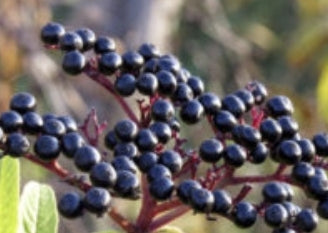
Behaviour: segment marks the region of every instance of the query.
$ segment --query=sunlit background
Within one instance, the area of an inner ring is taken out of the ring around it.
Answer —
[[[137,49],[142,42],[151,42],[158,46],[162,52],[176,54],[181,60],[182,64],[194,74],[203,78],[206,84],[207,90],[215,92],[222,96],[241,87],[251,80],[256,79],[266,84],[272,94],[286,94],[295,102],[296,117],[300,124],[302,136],[311,137],[315,132],[327,130],[328,109],[328,0],[185,0],[60,0],[54,1],[30,0],[26,1],[14,0],[0,0],[0,111],[8,109],[8,100],[15,91],[29,91],[38,97],[40,113],[53,112],[60,114],[70,114],[80,121],[84,118],[92,106],[96,107],[101,120],[107,120],[111,126],[124,115],[118,106],[104,90],[83,76],[71,77],[64,74],[60,68],[62,53],[46,51],[39,40],[39,30],[47,21],[56,21],[64,24],[68,30],[83,27],[90,27],[99,35],[107,35],[115,38],[121,53],[127,49]],[[191,210],[187,215],[172,223],[187,233],[256,232],[270,232],[269,228],[264,225],[262,220],[249,230],[241,230],[221,217],[215,222],[208,222],[203,215],[194,215]],[[117,227],[106,217],[99,219],[86,213],[83,218],[72,221],[61,219],[60,233],[95,232]],[[51,184],[55,189],[58,196],[71,188],[52,175],[26,161],[22,161],[23,177],[27,180],[33,179]],[[190,147],[197,147],[200,142],[199,134],[191,134],[200,130],[205,133],[200,137],[207,138],[211,131],[205,132],[206,122],[182,130],[190,139]],[[124,212],[130,219],[134,219],[138,212],[138,205],[131,201],[115,201],[114,205]],[[240,173],[251,171],[255,174],[273,171],[276,165],[269,163],[259,167],[249,166],[238,171]],[[304,194],[298,193],[295,201],[304,208],[313,204]],[[259,190],[255,188],[247,200],[256,202],[260,199]],[[321,224],[316,232],[327,232],[327,224]],[[73,170],[72,164],[63,159],[64,166]],[[189,135],[197,135],[197,139]],[[132,105],[135,100],[129,100]]]

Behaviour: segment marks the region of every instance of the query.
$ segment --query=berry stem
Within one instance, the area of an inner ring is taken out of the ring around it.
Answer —
[[[173,199],[167,202],[165,202],[156,206],[154,210],[154,214],[155,216],[163,212],[170,210],[174,208],[176,208],[182,205],[183,205],[179,199]]]
[[[120,214],[118,213],[116,209],[112,207],[108,213],[107,213],[109,217],[113,220],[123,229],[128,233],[135,233],[136,231],[134,225]]]
[[[249,193],[252,189],[252,186],[249,184],[245,184],[247,185],[244,185],[240,191],[234,199],[233,198],[233,203],[235,204],[243,200]]]

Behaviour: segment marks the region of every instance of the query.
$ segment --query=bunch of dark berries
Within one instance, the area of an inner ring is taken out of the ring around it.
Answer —
[[[47,48],[65,50],[62,66],[67,73],[73,75],[83,73],[102,86],[115,97],[127,116],[105,132],[105,124],[99,124],[94,114],[90,114],[80,129],[71,117],[46,114],[42,116],[35,112],[36,100],[30,93],[19,93],[12,97],[9,111],[2,113],[0,119],[0,137],[3,154],[15,157],[24,157],[45,167],[82,191],[83,195],[77,192],[71,192],[62,196],[58,203],[59,213],[68,218],[80,217],[86,210],[99,216],[107,212],[127,232],[151,232],[191,209],[196,213],[204,213],[208,220],[215,220],[217,215],[228,218],[241,228],[251,227],[260,216],[274,233],[312,232],[318,224],[318,216],[328,220],[328,179],[325,171],[328,167],[325,158],[328,154],[328,133],[318,133],[309,139],[302,136],[297,122],[293,116],[294,109],[291,101],[288,97],[280,95],[268,97],[267,88],[257,80],[249,83],[243,88],[221,98],[214,93],[205,92],[203,81],[183,67],[175,56],[161,53],[153,44],[142,44],[137,51],[129,51],[121,55],[116,50],[115,41],[109,37],[97,37],[91,29],[84,28],[68,32],[59,23],[49,23],[42,28],[41,37]],[[213,137],[200,142],[195,149],[185,148],[186,139],[181,137],[180,128],[198,123],[205,118],[213,129]],[[112,198],[141,199],[142,205],[138,219],[133,223],[128,223],[111,204]],[[236,176],[235,171],[247,163],[262,165],[267,159],[278,165],[274,174]],[[292,202],[294,194],[292,186],[296,186],[317,202],[316,210],[301,207]],[[79,179],[77,175],[62,168],[57,161],[60,154],[72,159],[77,169],[89,175],[89,180]],[[254,183],[262,183],[262,199],[257,204],[245,200]],[[144,99],[138,99],[139,113],[133,112],[123,98],[131,96],[138,91]],[[225,189],[232,185],[243,185],[239,192],[232,194]],[[96,129],[92,138],[87,126],[92,120]],[[208,165],[206,171],[198,170],[200,162]],[[104,144],[98,140],[103,134]],[[30,144],[34,144],[33,153]]]

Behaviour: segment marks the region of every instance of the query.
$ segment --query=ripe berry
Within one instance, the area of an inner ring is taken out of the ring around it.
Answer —
[[[194,211],[199,212],[208,213],[212,211],[214,204],[214,196],[212,192],[208,190],[203,188],[197,189],[196,188],[192,188],[190,191],[190,201],[189,203],[194,210]]]
[[[295,164],[301,160],[301,149],[297,143],[295,141],[291,140],[284,140],[278,145],[277,152],[278,160],[283,163],[289,165]]]
[[[316,151],[319,156],[324,156],[322,157],[328,156],[328,134],[324,133],[319,133],[315,135],[314,134],[312,141],[315,147]]]
[[[138,152],[138,150],[135,144],[131,142],[127,142],[129,143],[117,143],[114,148],[114,155],[115,157],[120,156],[125,156],[131,159],[135,158],[137,156]]]
[[[160,57],[158,63],[158,69],[161,71],[166,71],[170,72],[174,74],[177,74],[181,67],[181,66],[178,60],[175,56],[171,55],[164,55]]]
[[[51,113],[47,113],[47,114],[42,115],[42,118],[44,122],[51,119],[57,119],[57,116],[56,115]]]
[[[264,186],[262,190],[262,194],[265,202],[274,203],[280,203],[287,200],[288,194],[286,187],[285,188],[284,183],[274,181],[266,184]]]
[[[150,43],[144,43],[139,47],[138,51],[143,57],[146,61],[152,58],[155,58],[160,56],[160,52],[158,48],[152,44]]]
[[[309,179],[308,180],[306,184],[306,190],[308,195],[313,198],[317,200],[322,200],[328,197],[328,180],[327,180],[322,177],[318,176],[314,176]]]
[[[246,107],[242,100],[238,97],[235,95],[228,95],[222,99],[222,109],[226,110],[230,112],[237,118],[241,117],[244,112],[246,111]]]
[[[78,127],[76,122],[72,117],[67,115],[68,116],[60,116],[56,118],[63,123],[65,127],[67,133],[68,132],[74,132],[78,130]]]
[[[240,138],[239,136],[240,142],[240,143],[246,147],[247,148],[254,148],[261,140],[261,135],[259,131],[255,128],[251,126],[247,125],[243,125],[240,132]]]
[[[299,146],[300,146],[302,153],[301,157],[301,161],[307,162],[311,162],[313,159],[316,153],[316,150],[314,144],[308,139],[303,138],[303,139],[298,140],[296,141]]]
[[[107,53],[102,53],[98,60],[98,68],[100,72],[107,75],[111,75],[117,71],[121,66],[123,62],[121,57],[118,53],[114,52],[105,52]]]
[[[149,129],[154,133],[160,143],[165,144],[171,139],[172,135],[172,131],[169,125],[170,124],[168,124],[164,122],[154,122],[154,123],[150,125]]]
[[[323,168],[318,167],[314,167],[315,171],[315,176],[321,177],[322,179],[327,180],[328,180],[328,178],[326,172]]]
[[[146,72],[155,74],[158,70],[158,59],[156,58],[152,58],[145,62],[144,66],[143,67],[143,72],[146,73]]]
[[[223,110],[221,110],[214,115],[213,121],[216,128],[220,131],[224,133],[231,131],[237,124],[237,120],[230,112]]]
[[[145,152],[139,156],[137,160],[137,164],[139,168],[142,172],[147,173],[149,169],[153,167],[157,162],[158,161],[158,157],[155,153],[151,152]]]
[[[197,100],[191,100],[183,105],[180,110],[180,116],[183,121],[188,124],[194,124],[200,121],[202,117],[204,114],[204,109],[200,102]]]
[[[176,76],[178,84],[179,83],[186,83],[188,79],[189,78],[191,77],[191,73],[186,68],[182,68],[177,72]]]
[[[264,85],[261,83],[257,81],[252,81],[254,82],[249,83],[246,87],[252,94],[254,98],[256,104],[260,105],[261,104],[264,102],[268,94],[266,89]]]
[[[129,72],[132,71],[136,71],[141,68],[141,67],[144,63],[144,60],[142,56],[137,52],[132,51],[128,51],[122,55],[123,63],[123,68],[124,70]]]
[[[318,217],[316,213],[313,210],[309,209],[303,209],[297,216],[295,222],[295,226],[301,231],[310,232],[316,229],[318,222]]]
[[[43,42],[44,43],[48,45],[54,45],[58,44],[58,43],[61,38],[65,33],[65,29],[61,24],[53,22],[48,22],[41,30],[41,35],[40,35]]]
[[[178,172],[181,170],[183,163],[182,159],[179,153],[178,153],[173,150],[166,150],[160,154],[159,157],[158,163],[161,164],[162,164],[168,168],[173,174]]]
[[[227,214],[230,209],[232,205],[232,200],[230,195],[224,190],[223,190],[218,189],[213,191],[214,199],[214,203],[212,211],[215,213],[220,214]]]
[[[272,233],[296,233],[296,231],[292,229],[284,227],[285,228],[280,228],[274,229]]]
[[[134,174],[128,171],[124,170],[119,170],[121,171],[117,171],[117,179],[116,184],[114,187],[115,192],[120,196],[126,198],[135,199],[139,198],[140,194],[140,183],[137,176]]]
[[[284,96],[275,96],[273,97],[267,101],[266,105],[266,109],[268,114],[273,117],[277,117],[287,115],[291,115],[294,111],[294,109],[292,103],[288,97]]]
[[[275,203],[277,204],[272,204],[265,209],[264,218],[265,222],[270,226],[275,228],[282,227],[288,220],[288,213],[286,209],[285,209],[283,205],[279,204]]]
[[[122,96],[126,97],[130,96],[135,92],[136,86],[136,80],[134,76],[130,74],[123,74],[123,75],[117,78],[114,84],[115,90]]]
[[[135,140],[135,142],[137,146],[140,151],[150,151],[154,150],[156,145],[158,144],[158,140],[155,134],[149,129],[141,129],[137,134]]]
[[[179,103],[184,103],[189,101],[193,99],[194,95],[192,90],[187,84],[183,83],[179,83],[174,93],[173,92],[172,100]]]
[[[8,112],[3,112],[0,117],[0,124],[2,128],[5,133],[10,133],[18,130],[23,124],[23,119],[20,114],[15,111],[6,111]]]
[[[76,75],[81,73],[86,65],[86,59],[84,55],[78,51],[74,50],[75,51],[70,51],[65,54],[63,58],[62,65],[63,70],[67,73],[71,75]]]
[[[172,178],[172,175],[170,171],[166,166],[159,164],[155,164],[153,167],[148,170],[147,174],[147,178],[149,182],[153,182],[155,180],[163,177]]]
[[[199,77],[193,76],[192,76],[188,78],[187,83],[189,87],[190,87],[192,91],[194,96],[196,97],[201,95],[202,94],[203,94],[205,88],[204,85],[203,81]]]
[[[59,43],[60,47],[61,50],[68,51],[77,50],[81,50],[83,46],[83,41],[80,35],[74,32],[66,32],[60,39]]]
[[[244,163],[246,160],[246,153],[245,149],[237,144],[232,144],[227,146],[226,146],[223,152],[223,155],[225,162],[231,166],[236,167],[241,167]]]
[[[319,201],[316,209],[319,216],[324,219],[328,219],[328,199],[323,199],[325,200],[321,200],[320,203]]]
[[[291,177],[296,181],[302,184],[303,184],[309,180],[309,179],[315,175],[315,170],[313,166],[309,163],[303,162],[298,162],[300,163],[295,164],[293,168],[291,173]]]
[[[219,97],[213,93],[208,92],[199,96],[198,100],[202,105],[206,114],[214,114],[220,111],[221,107],[221,101]]]
[[[93,185],[94,186],[106,188],[110,188],[114,186],[116,182],[117,178],[117,174],[116,171],[110,163],[105,162],[101,162],[93,166],[90,172],[90,179]]]
[[[28,112],[23,115],[23,128],[24,132],[31,134],[36,134],[40,132],[41,132],[43,125],[43,121],[42,117],[38,114],[34,112]]]
[[[128,119],[124,119],[115,124],[114,131],[115,133],[117,138],[122,141],[126,142],[133,141],[137,135],[138,129],[137,124],[132,121]]]
[[[156,76],[158,80],[158,85],[159,83],[158,89],[159,93],[163,95],[168,96],[172,95],[175,91],[177,87],[177,83],[176,79],[174,75],[168,71],[163,70],[156,73]]]
[[[200,189],[203,187],[197,181],[189,179],[185,179],[187,180],[184,180],[178,185],[177,190],[177,195],[182,202],[186,204],[188,204],[190,200],[191,192],[192,189]]]
[[[61,151],[60,143],[56,137],[48,135],[43,135],[39,137],[38,137],[34,145],[34,149],[36,156],[45,161],[50,161],[56,159],[59,155]]]
[[[241,89],[237,91],[233,94],[236,96],[240,98],[244,104],[246,108],[246,111],[249,111],[253,106],[255,102],[254,96],[252,94],[249,90],[245,89]]]
[[[27,112],[34,111],[36,107],[37,103],[36,98],[32,95],[30,93],[24,92],[20,92],[22,93],[18,93],[13,96],[10,101],[10,109],[15,111],[21,114],[23,114]]]
[[[76,151],[80,148],[85,145],[85,141],[79,133],[75,132],[71,132],[66,134],[61,138],[61,145],[63,153],[69,158],[73,158]]]
[[[117,137],[116,139],[116,135],[114,131],[114,130],[110,131],[105,135],[104,141],[107,148],[113,150],[116,145],[118,142]]]
[[[164,177],[152,181],[149,185],[149,191],[153,198],[163,201],[168,199],[171,197],[174,190],[174,185],[173,181],[170,178]]]
[[[79,217],[83,214],[83,210],[84,208],[82,200],[79,194],[75,192],[71,192],[64,194],[60,199],[58,203],[58,210],[61,215],[67,218],[71,218],[71,219]]]
[[[78,29],[76,32],[81,38],[83,43],[82,50],[82,51],[86,51],[94,47],[94,45],[96,40],[96,36],[94,32],[88,28],[80,28],[82,29]]]
[[[269,150],[267,146],[263,143],[258,143],[256,146],[256,147],[249,151],[250,162],[252,162],[254,164],[260,164],[264,162],[269,155]]]
[[[111,201],[111,196],[110,194],[106,189],[97,187],[91,187],[86,193],[83,201],[85,209],[89,211],[98,215],[101,215],[107,211],[110,205]]]
[[[58,137],[58,138],[62,136],[66,133],[66,129],[64,124],[59,120],[55,119],[50,119],[46,121],[45,120],[43,127],[43,133],[49,135],[53,136]]]
[[[108,53],[113,52],[116,50],[116,45],[115,40],[109,37],[104,37],[102,36],[97,38],[94,45],[94,49],[95,53],[100,54]]]
[[[297,134],[297,133],[299,129],[299,126],[297,122],[292,117],[288,116],[282,116],[277,119],[282,129],[282,138],[287,138],[285,139],[292,138]]]
[[[132,172],[132,173],[136,173],[137,172],[137,168],[135,164],[132,160],[125,156],[118,156],[113,159],[111,163],[113,167],[114,167],[116,171],[122,170],[126,170]]]
[[[94,165],[100,162],[101,158],[101,156],[97,149],[89,145],[88,145],[80,147],[75,153],[74,156],[74,162],[77,167],[78,168],[82,171],[87,172],[89,172]]]
[[[180,123],[177,118],[174,117],[170,119],[168,123],[170,127],[173,131],[180,132],[181,127]]]
[[[150,96],[154,95],[157,91],[158,87],[158,82],[157,78],[154,74],[150,73],[143,73],[137,80],[136,86],[137,86],[138,91],[142,94]]]
[[[159,121],[163,121],[167,122],[174,116],[175,112],[175,111],[172,105],[169,101],[161,99],[155,101],[151,109],[151,115],[154,120]]]
[[[20,157],[22,156],[28,152],[30,147],[30,143],[29,141],[25,136],[20,133],[12,133],[8,135],[6,142],[6,147],[5,154],[6,152],[9,156],[16,157]]]
[[[269,118],[264,120],[263,120],[260,125],[260,131],[263,139],[271,143],[277,142],[281,137],[282,133],[282,129],[279,123],[274,119]]]
[[[223,155],[223,146],[220,141],[219,141],[216,139],[209,139],[202,142],[199,148],[199,155],[203,161],[211,163],[215,163],[218,162]]]
[[[289,201],[281,203],[286,210],[288,214],[288,221],[289,223],[293,223],[294,222],[296,217],[299,213],[301,210],[301,208],[295,204]]]
[[[234,223],[238,226],[243,228],[247,228],[252,226],[256,221],[257,217],[257,212],[253,205],[248,202],[243,201],[238,203],[234,206],[234,207],[232,211],[232,215]]]

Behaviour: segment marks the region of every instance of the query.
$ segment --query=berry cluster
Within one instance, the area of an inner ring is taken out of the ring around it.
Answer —
[[[30,93],[18,93],[11,99],[9,111],[2,113],[0,117],[0,142],[3,153],[15,157],[24,157],[43,166],[84,191],[83,195],[76,192],[70,192],[62,196],[58,204],[59,213],[68,218],[80,217],[86,210],[99,216],[107,212],[127,232],[151,232],[191,209],[198,213],[204,213],[210,221],[218,215],[229,219],[242,228],[251,227],[260,216],[274,233],[312,232],[318,224],[318,216],[328,220],[328,179],[325,171],[328,167],[325,158],[328,154],[328,133],[318,133],[310,139],[302,136],[299,131],[299,125],[293,116],[294,106],[288,97],[280,95],[269,97],[264,85],[257,81],[251,82],[244,87],[221,98],[214,93],[205,92],[203,81],[182,67],[178,59],[170,54],[162,54],[153,44],[142,44],[137,51],[129,51],[121,55],[117,53],[114,40],[108,37],[97,37],[92,30],[85,28],[68,33],[59,23],[49,23],[42,28],[41,37],[47,48],[65,50],[62,66],[67,73],[74,75],[82,72],[109,91],[123,108],[128,117],[119,121],[104,133],[105,151],[99,144],[99,139],[107,125],[99,124],[93,112],[81,127],[79,134],[77,124],[71,117],[48,114],[41,116],[35,112],[36,100]],[[205,118],[213,129],[214,136],[200,142],[197,149],[186,149],[184,145],[186,141],[180,134],[181,127],[198,123]],[[143,199],[139,216],[135,223],[129,223],[110,205],[112,198]],[[267,159],[279,166],[273,174],[257,176],[236,176],[235,171],[247,163],[262,165]],[[316,210],[302,208],[292,202],[294,193],[292,185],[304,190],[307,195],[318,202]],[[87,173],[90,178],[86,181],[82,180],[62,168],[57,161],[60,153],[72,160],[79,171]],[[265,183],[262,188],[262,199],[257,204],[245,200],[252,188],[251,183]],[[140,118],[129,107],[124,98],[133,96],[136,91],[144,98],[136,100],[140,111]],[[232,194],[225,187],[244,184],[238,193]],[[87,127],[91,119],[95,125],[95,137],[91,137]],[[199,169],[201,163],[208,167],[206,171]],[[30,149],[30,142],[34,143],[34,155]]]

